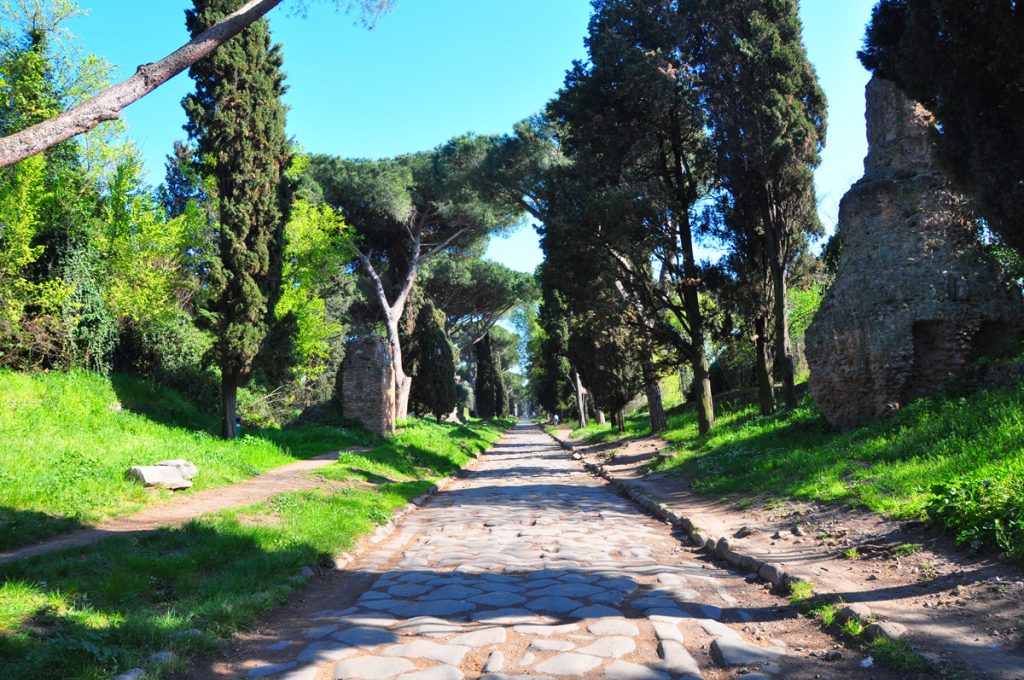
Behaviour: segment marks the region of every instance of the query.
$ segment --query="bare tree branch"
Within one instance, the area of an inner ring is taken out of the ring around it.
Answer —
[[[205,57],[278,5],[283,0],[249,0],[242,7],[172,53],[157,62],[140,66],[134,75],[102,92],[95,97],[55,117],[0,139],[0,167],[5,167],[43,151],[77,135],[90,131],[103,122],[116,119],[122,110]]]

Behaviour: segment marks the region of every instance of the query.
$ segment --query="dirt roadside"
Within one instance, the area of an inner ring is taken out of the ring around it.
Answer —
[[[952,540],[929,529],[923,523],[892,520],[873,513],[823,503],[783,502],[767,498],[716,498],[693,493],[688,477],[646,473],[659,451],[670,448],[663,440],[649,437],[595,445],[568,440],[568,429],[562,428],[559,435],[590,463],[600,463],[611,478],[640,485],[646,494],[692,520],[710,536],[728,538],[731,545],[766,562],[778,563],[815,584],[817,591],[834,595],[846,602],[866,603],[877,617],[907,626],[912,645],[946,674],[973,678],[1024,679],[1024,572],[989,557],[971,558],[958,551]],[[850,559],[853,549],[860,557]]]

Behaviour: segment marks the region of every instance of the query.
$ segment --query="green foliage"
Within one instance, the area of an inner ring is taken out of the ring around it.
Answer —
[[[438,422],[445,416],[451,413],[458,401],[455,378],[455,365],[452,347],[444,330],[444,315],[436,309],[430,301],[420,307],[416,321],[414,346],[416,350],[409,358],[413,378],[411,399],[426,412],[434,415]]]
[[[1019,207],[1024,201],[1024,130],[1014,121],[1024,106],[1024,52],[1019,48],[1024,40],[1024,5],[1016,1],[969,3],[958,0],[881,0],[875,8],[860,58],[869,71],[894,82],[912,99],[920,102],[935,115],[934,136],[940,160],[960,186],[969,194],[990,228],[1010,246],[1020,251],[1024,248],[1024,215]]]
[[[997,466],[934,485],[931,490],[934,496],[927,505],[928,515],[946,527],[955,537],[957,542],[973,553],[996,550],[1004,552],[1011,561],[1024,564],[1024,495],[1021,491],[1024,486],[1024,465],[1019,461],[1011,461]]]
[[[475,345],[477,365],[476,383],[474,388],[476,411],[478,416],[486,419],[505,416],[508,408],[507,394],[505,388],[501,368],[499,361],[492,352],[491,333],[487,333]]]
[[[183,101],[188,119],[186,130],[196,143],[202,171],[215,178],[219,219],[219,256],[213,267],[210,318],[214,320],[217,335],[214,347],[220,368],[224,395],[224,435],[233,436],[235,390],[249,379],[254,361],[267,334],[280,296],[284,230],[281,201],[281,181],[291,153],[285,131],[284,81],[280,45],[272,45],[267,21],[261,18],[189,70],[197,89]],[[240,0],[195,0],[195,8],[186,12],[186,24],[193,38],[242,5]]]
[[[332,348],[339,340],[343,327],[339,320],[328,311],[326,298],[343,285],[345,277],[345,264],[354,257],[355,249],[353,232],[336,211],[327,205],[313,205],[301,199],[292,204],[290,220],[286,226],[286,241],[282,276],[284,284],[275,312],[278,318],[294,315],[297,331],[291,341],[298,357],[301,379],[316,378],[327,370]]]

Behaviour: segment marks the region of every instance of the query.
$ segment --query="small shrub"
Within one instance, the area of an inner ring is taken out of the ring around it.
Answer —
[[[1019,563],[1024,562],[1024,474],[1019,470],[1004,466],[997,470],[991,470],[984,474],[969,475],[932,487],[934,497],[927,507],[929,516],[953,534],[957,542],[973,553],[989,550],[1003,550],[1010,560]]]

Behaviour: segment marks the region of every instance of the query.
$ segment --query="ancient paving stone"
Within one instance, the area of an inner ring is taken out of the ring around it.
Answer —
[[[545,596],[533,600],[526,603],[525,607],[530,610],[537,612],[548,613],[565,613],[573,611],[582,607],[582,603],[577,600],[565,597],[557,596]]]
[[[526,598],[513,592],[490,592],[470,598],[470,601],[476,604],[494,607],[507,607],[521,604],[526,601]]]
[[[297,661],[300,663],[308,663],[320,661],[338,661],[358,653],[358,648],[349,645],[343,642],[331,641],[319,641],[309,645],[298,654]]]
[[[607,636],[599,639],[587,646],[579,648],[577,651],[582,654],[605,657],[619,658],[634,651],[637,647],[634,641],[631,637],[621,636]]]
[[[447,599],[467,599],[483,593],[479,589],[459,584],[451,584],[429,593],[429,597],[436,600]]]
[[[302,632],[303,637],[307,639],[318,639],[326,637],[337,631],[339,627],[336,625],[327,625],[308,629]]]
[[[498,650],[494,650],[489,655],[483,669],[487,673],[498,673],[502,671],[504,667],[505,658],[503,653]]]
[[[578,624],[572,623],[567,624],[553,625],[524,624],[512,627],[515,632],[525,635],[540,635],[545,636],[563,634],[575,631],[579,629]]]
[[[645,666],[619,660],[608,666],[605,670],[605,678],[612,680],[669,680],[669,675]]]
[[[461,680],[464,676],[462,672],[456,667],[449,665],[438,665],[421,671],[399,675],[396,680]]]
[[[402,607],[401,611],[410,616],[447,616],[477,609],[474,603],[462,600],[446,599],[439,600],[431,600],[419,602],[407,607]]]
[[[387,656],[433,660],[448,664],[459,664],[464,656],[470,651],[470,647],[458,645],[439,644],[423,640],[416,640],[406,644],[394,645],[384,648],[381,653]]]
[[[784,652],[780,649],[765,648],[745,642],[737,637],[719,637],[712,642],[711,649],[712,656],[717,664],[724,666],[743,666],[773,660],[783,656]]]
[[[334,669],[334,680],[385,680],[399,674],[415,670],[415,665],[403,658],[391,658],[374,656],[370,655],[341,661],[337,663]]]
[[[573,643],[566,640],[557,640],[544,638],[531,641],[529,648],[533,650],[542,651],[571,651],[575,646]]]
[[[375,627],[370,627],[359,626],[334,634],[333,639],[357,647],[368,648],[390,643],[397,642],[399,638],[394,632]]]
[[[673,641],[683,643],[684,641],[683,635],[678,625],[663,621],[653,621],[652,624],[656,636],[659,641]]]
[[[572,611],[571,616],[577,619],[586,619],[612,617],[618,617],[623,615],[621,611],[608,606],[598,604],[579,608]]]
[[[280,680],[316,680],[319,669],[317,664],[312,664],[291,671],[280,677]]]
[[[600,635],[635,636],[639,634],[639,629],[633,622],[622,619],[606,619],[588,625],[587,629],[593,634]]]
[[[507,636],[505,628],[498,626],[492,626],[459,635],[449,640],[449,644],[460,645],[475,648],[504,643]]]
[[[576,677],[581,676],[601,665],[601,661],[598,657],[574,653],[564,653],[555,656],[537,665],[535,669],[539,672],[555,675]]]
[[[700,670],[698,664],[681,643],[667,640],[659,643],[658,652],[663,660],[662,668],[675,675],[700,677]]]

